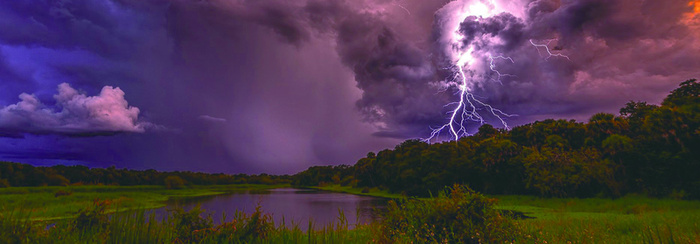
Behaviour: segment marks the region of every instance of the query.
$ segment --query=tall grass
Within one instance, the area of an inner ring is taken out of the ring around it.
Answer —
[[[93,205],[80,211],[77,218],[57,222],[37,221],[30,221],[30,216],[22,211],[13,211],[0,216],[0,243],[303,243],[371,243],[373,238],[368,225],[359,225],[352,229],[342,213],[337,222],[317,230],[311,220],[307,230],[302,230],[297,223],[275,225],[274,220],[259,207],[251,214],[236,211],[230,220],[225,218],[221,225],[213,225],[211,216],[197,207],[187,211],[180,209],[173,209],[165,216],[158,220],[154,211],[141,210],[110,214],[106,211],[109,201],[101,201],[95,200]]]
[[[0,242],[5,243],[28,243],[32,241],[35,237],[30,219],[30,215],[25,211],[21,209],[17,210],[9,211],[4,213],[0,213]]]
[[[517,221],[518,229],[526,236],[520,243],[598,243],[700,243],[700,201],[683,201],[668,199],[658,199],[632,195],[616,199],[600,199],[596,198],[582,199],[573,199],[541,198],[526,196],[499,196],[500,201],[498,208],[518,210],[537,218]]]

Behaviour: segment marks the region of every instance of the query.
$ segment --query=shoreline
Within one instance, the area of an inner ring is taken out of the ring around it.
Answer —
[[[388,191],[380,190],[372,187],[368,193],[362,193],[362,189],[358,188],[354,188],[349,186],[331,185],[326,186],[304,187],[297,187],[303,189],[313,189],[326,191],[333,192],[350,194],[362,196],[367,196],[379,198],[390,199],[402,199],[407,197],[400,194],[390,193]]]
[[[155,209],[165,207],[168,201],[177,199],[213,196],[242,192],[290,187],[288,184],[272,185],[248,184],[235,184],[233,185],[211,185],[205,186],[195,185],[178,189],[168,189],[163,186],[155,185],[131,186],[114,186],[94,185],[42,187],[16,187],[0,189],[0,213],[16,213],[29,215],[33,221],[48,221],[74,218],[79,210],[91,205],[95,199],[110,201],[110,206],[107,211],[113,213],[146,209]],[[69,192],[69,195],[59,196],[55,195],[59,191]]]

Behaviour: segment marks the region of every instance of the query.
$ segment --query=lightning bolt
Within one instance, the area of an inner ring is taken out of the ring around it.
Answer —
[[[399,3],[395,2],[391,2],[395,5],[399,7],[405,11],[408,15],[411,15],[411,12],[405,7]]]
[[[453,65],[454,75],[450,83],[456,82],[458,90],[455,95],[459,95],[459,100],[445,105],[445,107],[452,106],[456,106],[448,112],[449,118],[448,122],[437,128],[433,128],[429,137],[421,140],[428,142],[439,139],[443,132],[449,133],[451,139],[457,140],[462,137],[471,135],[468,130],[468,124],[475,122],[482,125],[486,123],[484,116],[480,112],[487,111],[484,113],[497,119],[505,129],[510,129],[505,119],[514,115],[508,114],[499,109],[492,106],[481,100],[475,96],[470,87],[471,81],[467,75],[467,71],[474,71],[473,65],[475,60],[474,53],[474,45],[468,45],[469,48],[456,48],[455,56],[456,60]],[[502,12],[496,2],[492,0],[483,0],[481,1],[476,1],[462,7],[462,11],[455,20],[462,21],[468,16],[476,16],[479,18],[489,17]],[[516,63],[512,58],[503,56],[495,56],[488,52],[488,63],[490,71],[498,77],[494,80],[502,84],[501,77],[514,77],[514,75],[502,73],[497,69],[496,60],[502,60]],[[461,46],[457,43],[462,43],[465,38],[459,31],[459,25],[457,24],[447,28],[453,28],[450,37],[451,42],[454,47]]]
[[[485,109],[489,114],[498,119],[505,129],[510,129],[504,118],[510,117],[515,115],[508,114],[478,99],[470,90],[468,80],[465,69],[473,58],[471,54],[474,50],[471,48],[466,52],[461,54],[459,60],[456,65],[457,71],[456,77],[461,81],[458,87],[459,101],[444,105],[447,106],[456,104],[457,106],[448,113],[450,117],[447,123],[437,128],[432,129],[431,136],[422,140],[428,142],[438,138],[443,131],[447,130],[455,141],[461,137],[473,135],[467,129],[467,123],[472,122],[476,122],[483,125],[486,122],[484,118],[478,111]],[[489,68],[498,75],[498,83],[502,76],[513,76],[509,74],[504,74],[497,70],[494,63],[496,59],[508,60],[514,63],[513,59],[509,57],[499,56],[493,56],[489,53]]]
[[[544,44],[536,44],[531,38],[529,41],[536,49],[540,55],[541,57],[542,55],[541,51],[540,53],[540,48],[544,48],[544,49],[547,53],[548,56],[544,59],[547,60],[552,57],[561,57],[565,58],[570,61],[571,61],[569,57],[560,53],[552,53],[550,49],[549,48],[549,44],[555,39],[546,40],[548,41]]]
[[[473,47],[467,51],[459,54],[459,59],[455,65],[458,73],[454,76],[460,80],[459,91],[459,101],[448,104],[445,106],[456,105],[458,106],[449,112],[450,117],[447,123],[437,128],[432,128],[431,136],[422,140],[429,142],[440,137],[440,135],[443,131],[448,130],[451,136],[455,141],[464,136],[471,136],[467,129],[466,124],[469,122],[476,122],[483,125],[486,122],[484,118],[478,111],[485,110],[499,121],[504,128],[510,129],[505,119],[516,115],[512,114],[508,114],[484,102],[476,97],[470,90],[465,68],[470,66],[469,62],[474,60],[472,55]],[[511,57],[499,56],[494,56],[489,53],[488,56],[490,70],[497,75],[496,81],[502,84],[501,77],[516,77],[515,75],[505,74],[499,71],[496,66],[495,61],[500,59],[509,61],[514,64],[515,62]],[[532,40],[528,40],[536,49],[541,56],[543,56],[540,48],[546,51],[545,61],[553,57],[558,57],[565,58],[570,61],[569,56],[559,53],[553,53],[549,46],[554,39],[550,39],[543,44],[536,43]]]
[[[483,74],[487,76],[489,72],[495,76],[495,81],[503,84],[501,80],[504,77],[518,77],[514,75],[503,73],[498,69],[496,64],[499,60],[503,62],[508,61],[515,65],[515,60],[511,57],[492,55],[492,53],[485,52],[491,44],[497,44],[503,41],[493,36],[479,36],[480,40],[479,46],[475,49],[475,43],[467,43],[467,39],[471,42],[473,38],[468,38],[460,31],[461,25],[468,16],[476,17],[471,21],[478,21],[505,12],[510,12],[493,0],[464,0],[452,2],[449,6],[454,7],[451,17],[442,21],[446,35],[442,36],[441,43],[448,47],[446,53],[450,60],[450,67],[446,68],[453,71],[453,75],[445,81],[449,84],[445,90],[452,87],[458,88],[454,96],[459,96],[459,100],[445,105],[444,108],[450,107],[448,114],[449,120],[438,128],[431,128],[430,136],[421,140],[428,142],[440,139],[442,133],[449,133],[449,138],[456,141],[461,137],[470,136],[468,129],[469,123],[477,123],[481,125],[486,123],[485,116],[494,118],[506,129],[510,128],[505,119],[516,115],[508,114],[501,110],[492,106],[481,100],[472,92],[472,86],[481,81],[477,79]],[[530,39],[530,43],[545,60],[555,57],[565,58],[570,61],[569,57],[559,52],[555,52],[548,46],[557,39],[546,40],[542,42],[536,42]],[[479,67],[477,57],[485,57],[489,69]]]
[[[509,57],[499,56],[497,56],[495,57],[490,54],[489,55],[490,64],[489,66],[490,70],[498,75],[498,78],[496,79],[497,83],[498,81],[502,86],[501,77],[505,76],[510,77],[517,77],[517,76],[509,74],[503,74],[499,71],[496,69],[496,65],[494,63],[495,59],[501,59],[510,61],[511,63],[515,63],[513,59]]]

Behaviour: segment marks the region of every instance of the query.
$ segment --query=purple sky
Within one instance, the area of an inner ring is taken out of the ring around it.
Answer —
[[[428,137],[432,129],[446,123],[459,89],[455,86],[455,54],[471,49],[472,57],[469,68],[470,91],[481,100],[517,117],[506,119],[510,126],[547,118],[586,119],[595,112],[616,112],[626,101],[639,100],[657,103],[683,80],[700,77],[700,2],[684,0],[659,1],[653,0],[490,0],[438,1],[410,0],[115,0],[22,0],[0,2],[0,160],[32,163],[37,165],[74,164],[101,167],[111,166],[147,169],[242,173],[294,173],[313,165],[352,164],[368,152],[389,148],[406,139]],[[533,41],[569,58],[547,56],[546,50],[532,45]],[[513,62],[497,58],[491,67],[487,55],[510,57]],[[484,5],[493,14],[475,16]],[[493,68],[509,76],[498,77]]]

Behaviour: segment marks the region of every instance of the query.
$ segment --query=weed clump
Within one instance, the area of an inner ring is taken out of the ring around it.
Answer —
[[[86,208],[79,211],[77,217],[73,221],[73,228],[81,231],[93,229],[97,228],[99,229],[105,227],[109,224],[109,219],[106,213],[107,208],[111,202],[108,200],[103,200],[95,199],[92,206]]]
[[[72,191],[62,190],[58,190],[54,195],[54,197],[69,196],[73,194],[73,192]]]
[[[384,241],[389,242],[446,243],[496,243],[511,242],[515,240],[517,231],[512,218],[504,215],[493,207],[497,200],[488,198],[464,186],[454,185],[453,187],[449,187],[437,197],[425,200],[408,199],[397,202],[391,200],[381,226]]]
[[[212,220],[210,215],[202,216],[206,213],[198,206],[188,211],[181,208],[170,210],[172,214],[172,223],[176,238],[176,243],[195,243],[200,241],[203,237],[203,230],[213,228]]]

